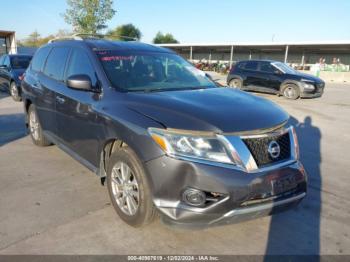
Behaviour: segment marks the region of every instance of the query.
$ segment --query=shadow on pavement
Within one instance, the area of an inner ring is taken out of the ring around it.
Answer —
[[[313,125],[311,117],[307,116],[301,124],[298,120],[291,116],[290,122],[296,129],[299,141],[300,149],[300,154],[301,160],[308,174],[308,191],[306,197],[296,209],[283,213],[274,215],[271,219],[267,244],[265,255],[317,255],[310,260],[318,262],[320,251],[320,226],[321,204],[321,191],[322,185],[320,169],[321,159],[320,140],[321,142],[321,133],[319,128]],[[266,262],[272,257],[266,256]]]
[[[0,115],[0,146],[2,146],[10,142],[26,136],[26,130],[25,125],[24,114],[12,114],[10,115]]]

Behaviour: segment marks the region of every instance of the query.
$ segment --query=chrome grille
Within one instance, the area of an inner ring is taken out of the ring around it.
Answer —
[[[242,139],[252,155],[258,167],[261,167],[281,161],[290,159],[291,155],[291,146],[289,132],[285,132],[287,133],[282,134],[267,136],[251,138],[244,138]],[[280,152],[279,157],[273,158],[268,151],[269,145],[272,141],[276,141],[280,148]]]

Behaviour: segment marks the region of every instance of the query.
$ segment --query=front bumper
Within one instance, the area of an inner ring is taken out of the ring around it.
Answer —
[[[284,165],[259,172],[249,173],[236,169],[223,166],[216,166],[200,163],[176,159],[166,156],[147,162],[145,167],[150,177],[154,203],[161,215],[161,218],[165,224],[187,228],[197,228],[241,222],[242,221],[273,214],[290,208],[296,205],[303,199],[306,194],[307,184],[307,176],[301,163],[297,161],[289,162]],[[199,207],[195,207],[188,204],[183,201],[182,194],[187,188],[192,188],[201,190],[205,192],[220,194],[216,201],[208,202],[205,206]],[[273,181],[292,175],[296,179],[295,187],[285,192],[274,193]]]
[[[322,96],[324,92],[325,84],[323,83],[319,84],[316,84],[315,86],[315,90],[309,90],[301,88],[300,98],[315,98],[320,97]]]

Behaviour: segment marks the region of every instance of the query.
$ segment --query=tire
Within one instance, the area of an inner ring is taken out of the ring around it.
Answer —
[[[130,226],[137,227],[145,226],[153,221],[156,215],[156,210],[152,202],[151,191],[142,164],[134,152],[128,147],[122,147],[112,154],[108,162],[107,175],[107,187],[112,204],[119,217]]]
[[[10,85],[10,94],[14,101],[18,102],[21,101],[20,92],[15,82],[11,82]]]
[[[282,87],[281,91],[282,95],[286,98],[288,99],[295,100],[299,98],[300,96],[300,91],[298,86],[294,84],[286,84]]]
[[[29,107],[27,115],[28,119],[28,126],[30,134],[32,140],[35,145],[43,147],[48,146],[51,144],[49,140],[44,136],[36,110],[35,106],[32,103]]]
[[[230,80],[228,84],[229,86],[229,87],[238,89],[242,89],[242,81],[238,78],[234,78]]]

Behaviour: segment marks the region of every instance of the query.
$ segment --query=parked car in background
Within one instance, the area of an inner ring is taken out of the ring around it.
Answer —
[[[28,55],[17,55],[19,54],[11,55],[7,55],[7,54],[0,57],[0,86],[11,94],[12,98],[16,101],[21,101],[21,82],[23,78],[24,73],[30,63],[32,56]]]
[[[268,60],[250,60],[246,61],[240,61],[233,66],[230,71],[227,78],[227,84],[231,87],[249,91],[255,91],[267,93],[272,93],[284,96],[289,99],[305,98],[318,97],[322,96],[325,86],[325,82],[317,77],[299,72],[293,69],[287,65],[281,62]]]
[[[22,83],[24,108],[31,137],[34,143],[39,146],[55,144],[98,175],[107,186],[112,205],[122,220],[133,226],[141,226],[151,222],[158,212],[163,221],[169,224],[185,226],[205,226],[231,223],[266,215],[288,209],[298,204],[306,196],[307,182],[305,170],[299,160],[298,145],[294,128],[287,125],[288,115],[280,107],[265,99],[236,90],[219,87],[202,72],[170,50],[137,42],[118,42],[89,38],[76,40],[57,40],[40,48],[36,53]]]

